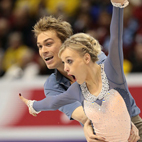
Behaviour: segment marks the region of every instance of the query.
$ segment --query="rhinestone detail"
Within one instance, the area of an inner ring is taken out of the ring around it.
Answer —
[[[102,89],[99,95],[97,96],[92,95],[89,91],[87,87],[85,81],[84,83],[80,85],[82,91],[83,97],[84,95],[85,100],[92,102],[96,101],[98,98],[100,100],[104,98],[104,97],[107,93],[109,89],[109,84],[108,80],[104,71],[104,64],[100,64],[101,68],[101,72],[102,84]]]

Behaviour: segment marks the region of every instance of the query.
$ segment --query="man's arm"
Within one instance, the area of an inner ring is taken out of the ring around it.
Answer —
[[[87,119],[88,119],[84,112],[83,108],[84,107],[80,106],[76,108],[73,112],[71,116],[71,118],[72,118],[77,121],[83,124],[84,125]]]

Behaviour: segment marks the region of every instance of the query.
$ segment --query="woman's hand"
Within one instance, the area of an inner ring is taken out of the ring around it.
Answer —
[[[37,116],[38,112],[37,114],[35,110],[34,112],[32,107],[31,109],[30,103],[32,103],[32,100],[29,100],[25,98],[19,93],[19,98],[27,105],[29,109],[29,113],[34,116]]]
[[[123,5],[126,0],[111,0],[111,2],[116,3],[121,3]]]
[[[140,138],[139,134],[139,130],[137,128],[133,123],[133,122],[130,123],[132,124],[131,127],[132,125],[130,135],[128,141],[131,142],[137,142]]]
[[[101,136],[94,135],[92,126],[89,119],[85,122],[84,127],[84,132],[87,142],[105,142],[105,138],[99,137]]]

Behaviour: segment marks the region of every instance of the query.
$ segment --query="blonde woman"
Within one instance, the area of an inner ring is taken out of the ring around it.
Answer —
[[[125,93],[124,87],[125,83],[122,79],[121,70],[121,64],[119,54],[112,57],[113,51],[109,55],[104,64],[99,65],[95,63],[98,59],[97,56],[101,51],[101,47],[97,40],[90,36],[86,34],[81,33],[72,36],[67,40],[65,42],[62,46],[60,50],[59,54],[61,58],[64,63],[64,69],[67,73],[75,78],[77,82],[80,86],[83,96],[82,102],[86,116],[92,121],[94,132],[98,135],[105,138],[106,141],[113,142],[127,142],[130,134],[131,125],[131,121],[130,116],[128,112],[130,105],[129,101],[125,103],[122,97],[122,95],[125,99],[129,100],[129,95]],[[72,89],[75,88],[74,83],[71,87]],[[117,83],[124,84],[121,86]],[[71,96],[70,99],[74,99]],[[75,97],[79,100],[81,99]],[[114,90],[117,89],[118,91]]]

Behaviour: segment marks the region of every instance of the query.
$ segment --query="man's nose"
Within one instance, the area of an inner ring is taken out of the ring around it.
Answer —
[[[42,53],[48,52],[48,48],[46,46],[42,46],[42,51],[41,49]]]

